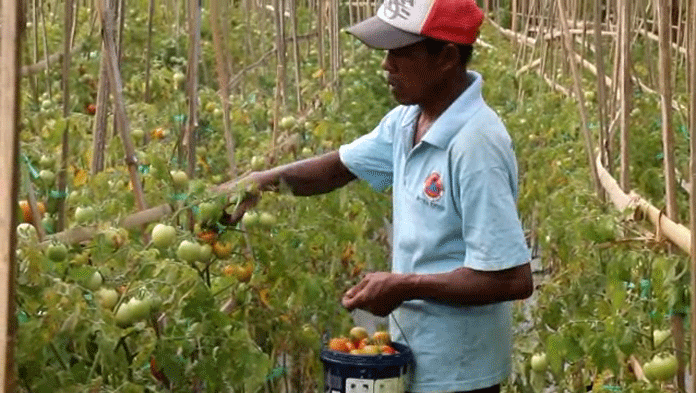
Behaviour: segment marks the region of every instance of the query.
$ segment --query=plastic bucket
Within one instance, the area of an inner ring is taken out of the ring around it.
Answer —
[[[403,393],[405,384],[413,362],[413,354],[409,347],[398,343],[391,344],[399,353],[388,355],[354,355],[322,348],[320,357],[324,367],[324,393]]]

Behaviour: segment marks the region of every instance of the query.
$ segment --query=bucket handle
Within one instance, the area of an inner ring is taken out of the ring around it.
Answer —
[[[400,332],[405,341],[407,346],[411,347],[407,337],[406,336],[402,329],[393,313],[391,313],[389,314],[392,319]]]

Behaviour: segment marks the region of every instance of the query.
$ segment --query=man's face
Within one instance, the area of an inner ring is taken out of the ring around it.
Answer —
[[[436,93],[434,87],[438,84],[440,77],[436,69],[437,63],[436,55],[432,55],[427,52],[423,41],[408,46],[387,51],[385,58],[382,63],[382,68],[388,73],[387,78],[390,89],[395,98],[400,104],[409,105],[421,104],[432,100]]]

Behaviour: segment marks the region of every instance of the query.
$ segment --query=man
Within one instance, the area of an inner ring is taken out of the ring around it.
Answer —
[[[381,316],[391,315],[397,323],[390,323],[390,332],[395,341],[407,342],[415,355],[415,368],[407,390],[414,392],[497,392],[511,370],[511,311],[509,301],[529,297],[533,288],[527,248],[516,210],[517,166],[510,138],[500,119],[482,100],[482,76],[466,69],[484,15],[473,0],[386,0],[375,16],[350,28],[349,32],[370,47],[387,50],[383,65],[392,94],[401,105],[392,110],[372,132],[331,153],[249,175],[245,180],[255,182],[260,190],[274,190],[283,182],[296,195],[313,195],[328,192],[359,178],[368,181],[377,191],[392,186],[394,227],[392,272],[370,273],[346,293],[341,302],[349,310],[360,308]]]

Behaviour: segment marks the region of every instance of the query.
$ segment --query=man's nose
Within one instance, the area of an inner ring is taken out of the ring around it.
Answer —
[[[384,58],[381,63],[381,67],[386,71],[389,71],[393,69],[392,66],[390,59],[389,51],[387,51],[387,52],[384,57]]]

